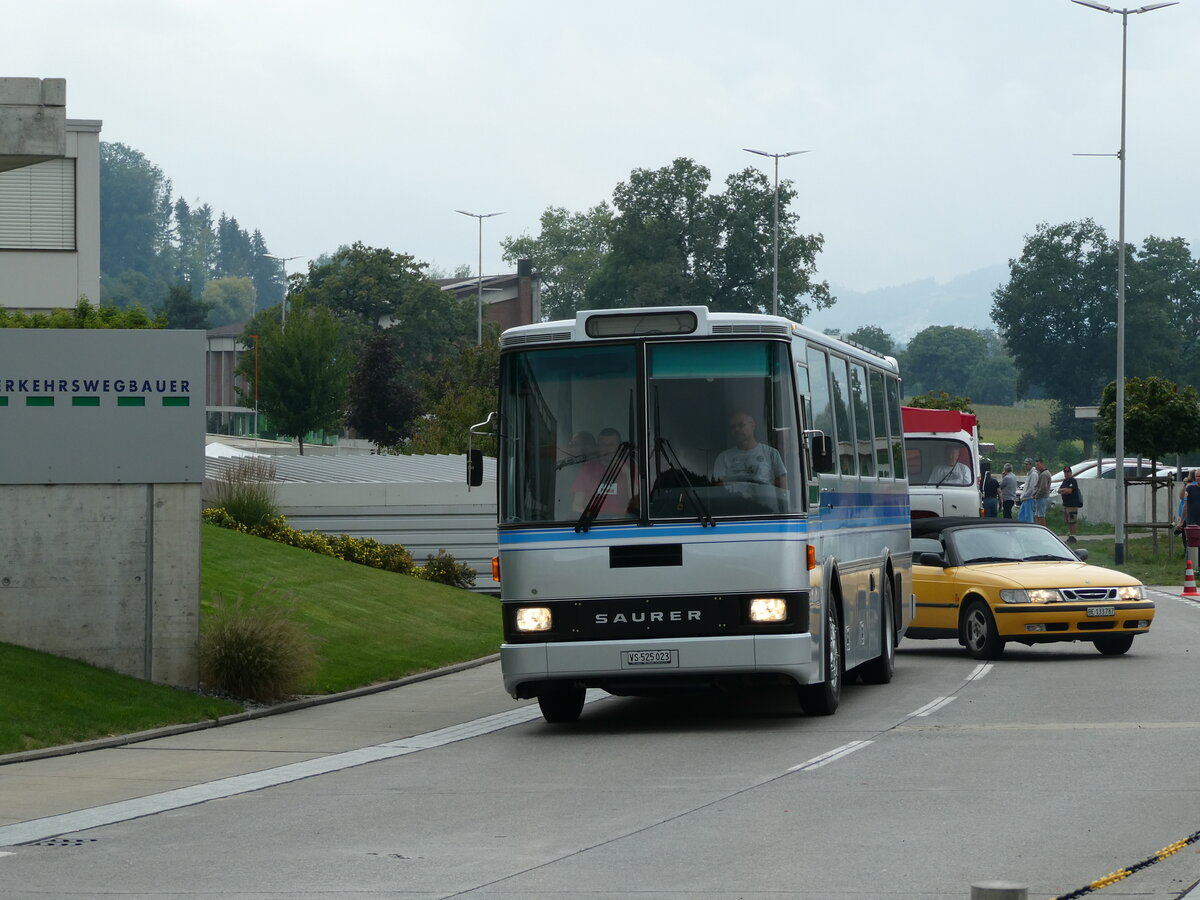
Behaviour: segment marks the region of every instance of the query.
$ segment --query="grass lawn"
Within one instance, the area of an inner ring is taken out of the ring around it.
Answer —
[[[202,615],[217,599],[289,605],[316,641],[318,668],[305,693],[333,693],[489,655],[498,651],[501,633],[499,603],[492,597],[364,567],[205,524],[202,533]],[[240,711],[241,705],[188,691],[157,685],[71,660],[0,643],[0,754],[60,745],[168,725],[201,721]]]

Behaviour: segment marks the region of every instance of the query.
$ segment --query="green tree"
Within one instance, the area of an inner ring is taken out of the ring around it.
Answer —
[[[243,340],[250,334],[258,334],[257,406],[278,433],[296,438],[302,456],[306,434],[311,432],[336,430],[340,426],[344,411],[350,362],[344,351],[340,324],[329,309],[294,299],[290,306],[285,329],[274,310],[263,311],[248,323]],[[237,388],[242,404],[254,407],[255,354],[244,354],[237,369],[247,386]]]
[[[977,361],[970,371],[964,385],[967,394],[981,404],[998,405],[1010,405],[1014,402],[1016,395],[1017,372],[1011,358],[1006,355],[991,355]]]
[[[1180,390],[1177,384],[1156,376],[1126,379],[1124,410],[1125,416],[1125,451],[1159,461],[1169,454],[1185,454],[1200,448],[1200,396],[1191,385]],[[1096,428],[1097,441],[1105,453],[1115,453],[1116,397],[1116,382],[1111,382],[1104,388]]]
[[[100,142],[100,229],[101,273],[113,278],[130,269],[149,275],[155,274],[159,264],[159,254],[169,239],[169,226],[171,183],[142,153],[121,143]]]
[[[886,356],[893,356],[897,352],[894,338],[877,325],[864,325],[844,337],[848,340],[869,348]]]
[[[537,237],[506,238],[501,243],[504,259],[511,264],[522,258],[530,259],[541,280],[541,305],[543,317],[549,320],[573,317],[576,310],[586,308],[586,294],[588,285],[596,275],[609,251],[609,233],[614,215],[607,203],[602,203],[582,213],[572,213],[561,207],[549,207],[540,216],[540,231]]]
[[[160,312],[165,318],[167,323],[166,327],[173,329],[209,329],[208,317],[210,309],[209,303],[195,298],[190,285],[177,285],[169,288],[167,297]]]
[[[984,337],[974,330],[955,326],[930,326],[913,337],[905,351],[903,372],[908,383],[925,390],[965,391],[969,373],[979,361],[986,356],[987,343]]]
[[[253,315],[255,308],[255,297],[254,284],[250,278],[228,276],[211,279],[206,283],[203,293],[204,304],[211,310],[209,317],[213,327],[224,325],[247,320]]]
[[[906,405],[917,408],[955,410],[967,413],[974,413],[971,403],[971,398],[962,396],[951,396],[948,392],[930,390],[927,394],[911,397]]]
[[[21,311],[10,311],[0,308],[0,328],[49,328],[72,329],[92,328],[129,329],[145,329],[166,327],[165,317],[149,318],[144,309],[138,307],[123,309],[111,306],[95,306],[82,296],[73,309],[56,309],[48,314],[28,314]]]
[[[493,327],[481,345],[469,345],[447,360],[437,370],[426,374],[420,380],[421,401],[428,414],[413,422],[412,436],[402,445],[407,453],[466,453],[469,439],[486,453],[495,454],[495,439],[491,437],[469,437],[469,430],[472,425],[484,421],[489,413],[498,409],[499,361],[499,340]]]
[[[422,407],[418,397],[415,380],[406,374],[398,341],[399,333],[392,328],[375,333],[370,337],[352,372],[349,387],[346,422],[359,436],[372,442],[380,449],[394,446],[409,434],[409,422],[417,418]]]
[[[680,158],[658,170],[636,169],[614,189],[611,208],[603,203],[580,215],[557,208],[548,209],[542,218],[542,235],[504,241],[507,260],[528,256],[543,275],[544,308],[554,317],[568,317],[581,308],[649,306],[678,304],[705,305],[719,311],[772,312],[774,187],[760,169],[748,168],[727,177],[722,193],[710,193],[711,172],[690,159]],[[796,192],[786,180],[779,185],[779,312],[798,320],[814,309],[833,304],[827,283],[816,280],[816,257],[823,245],[823,236],[798,234],[798,217],[787,209]]]
[[[1051,226],[1043,222],[1026,241],[1020,257],[1009,261],[1010,281],[993,292],[993,318],[1013,357],[1019,374],[1017,394],[1024,397],[1031,385],[1041,385],[1046,395],[1070,406],[1093,404],[1111,374],[1115,358],[1115,292],[1116,250],[1101,227],[1091,219]]]

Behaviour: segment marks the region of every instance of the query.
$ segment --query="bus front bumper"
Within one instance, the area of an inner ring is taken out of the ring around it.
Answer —
[[[782,675],[801,685],[821,680],[821,663],[811,633],[795,634],[578,642],[502,644],[500,653],[505,690],[516,699],[536,696],[536,684],[551,681],[573,681],[593,687],[624,683],[660,683],[668,686],[671,682],[744,675]]]

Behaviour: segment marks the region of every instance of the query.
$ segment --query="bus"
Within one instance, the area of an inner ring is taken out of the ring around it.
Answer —
[[[896,647],[913,616],[909,503],[896,361],[776,316],[714,312],[703,306],[581,311],[575,319],[514,327],[502,333],[499,411],[471,431],[497,438],[498,556],[494,563],[504,621],[501,658],[504,687],[516,699],[536,698],[547,722],[573,722],[580,716],[588,687],[623,696],[692,689],[739,689],[774,684],[794,687],[801,709],[812,716],[834,714],[847,676],[882,685],[892,680]],[[482,452],[469,450],[468,483],[482,483]]]
[[[957,410],[902,407],[910,496],[911,514],[914,519],[939,516],[982,516],[982,495],[981,449],[977,416]]]

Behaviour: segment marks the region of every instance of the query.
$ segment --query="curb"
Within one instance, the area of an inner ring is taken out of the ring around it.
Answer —
[[[467,670],[500,660],[499,653],[489,656],[405,677],[397,680],[378,683],[335,694],[310,696],[260,709],[233,714],[199,722],[166,726],[144,731],[70,744],[0,755],[0,766],[97,750],[114,748],[164,737],[210,729],[383,692],[415,683]]]

